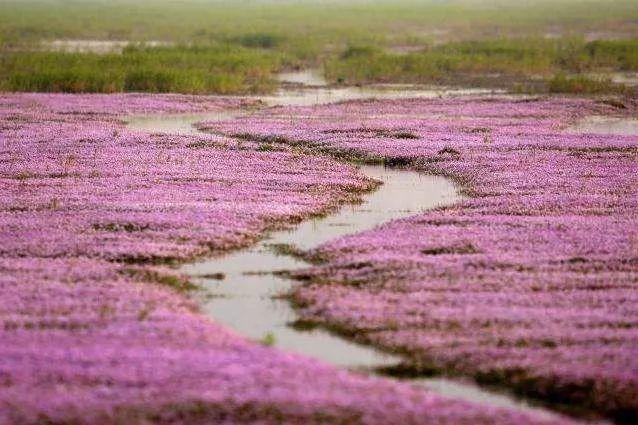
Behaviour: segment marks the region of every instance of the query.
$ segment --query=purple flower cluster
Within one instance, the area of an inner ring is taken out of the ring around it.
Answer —
[[[123,95],[58,95],[19,94],[0,97],[0,423],[208,423],[215,422],[306,423],[310,422],[417,423],[526,423],[534,420],[521,414],[445,399],[412,387],[341,371],[314,361],[251,343],[198,315],[194,304],[177,291],[183,282],[165,264],[242,246],[258,238],[267,227],[324,211],[372,185],[352,168],[323,157],[298,154],[288,149],[261,151],[255,145],[218,136],[176,136],[128,132],[116,116],[124,113],[192,111],[237,106],[230,100],[177,96]]]
[[[79,96],[57,93],[18,93],[14,94],[0,94],[0,102],[3,106],[3,113],[38,109],[62,115],[68,114],[101,115],[114,115],[119,116],[123,114],[212,112],[249,106],[256,102],[241,98],[210,96],[194,96],[175,94],[156,94],[152,96],[139,93],[101,94],[84,94]]]
[[[559,403],[571,403],[596,410],[627,421],[638,416],[638,136],[574,134],[567,125],[587,115],[619,113],[613,106],[584,99],[547,98],[526,100],[492,99],[410,100],[353,102],[309,108],[279,108],[275,113],[206,126],[232,134],[244,133],[258,139],[269,138],[401,165],[453,177],[470,197],[460,204],[392,222],[369,231],[330,242],[316,251],[327,262],[297,274],[313,282],[297,289],[294,295],[304,319],[324,324],[383,348],[408,353],[415,374],[420,370],[467,375],[486,382],[511,386],[519,391]]]

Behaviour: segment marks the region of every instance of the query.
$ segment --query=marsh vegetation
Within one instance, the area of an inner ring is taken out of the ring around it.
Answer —
[[[229,422],[411,424],[529,424],[603,418],[630,425],[638,416],[638,295],[638,227],[638,3],[634,0],[397,0],[26,0],[0,1],[0,232],[0,423],[225,423]]]
[[[399,1],[310,2],[274,1],[229,2],[194,0],[176,3],[166,0],[68,1],[54,0],[46,2],[0,0],[0,90],[11,91],[117,92],[128,91],[199,93],[267,93],[277,88],[276,72],[319,67],[331,84],[405,83],[504,88],[516,92],[631,93],[635,90],[631,83],[611,80],[612,72],[638,73],[638,3],[629,0],[601,1],[564,0],[557,2],[542,0],[522,4],[503,0],[435,2]]]

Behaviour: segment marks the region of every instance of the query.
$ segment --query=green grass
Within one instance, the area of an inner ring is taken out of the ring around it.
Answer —
[[[275,85],[271,74],[279,67],[280,57],[274,53],[240,47],[196,47],[176,46],[172,47],[129,47],[121,54],[108,54],[48,52],[10,52],[0,57],[0,88],[8,91],[71,92],[117,92],[126,91],[204,93],[232,93],[265,92],[271,90]]]
[[[586,43],[581,39],[507,39],[455,42],[432,46],[424,45],[422,51],[406,54],[391,53],[378,46],[352,46],[324,60],[324,71],[328,80],[340,84],[394,83],[461,84],[480,86],[495,85],[521,91],[529,91],[530,83],[536,81],[534,91],[541,85],[543,91],[588,94],[625,92],[625,88],[604,78],[588,78],[582,73],[603,73],[611,70],[638,71],[638,40],[598,41]],[[11,91],[68,92],[165,92],[196,93],[261,93],[271,91],[276,85],[272,75],[286,63],[285,54],[274,49],[278,40],[262,35],[255,35],[241,40],[242,44],[262,47],[246,47],[232,43],[205,46],[129,47],[122,52],[109,54],[24,51],[7,52],[0,57],[0,90]]]
[[[201,0],[0,0],[0,38],[15,41],[61,38],[153,40],[168,40],[180,42],[220,40],[252,33],[283,36],[287,42],[293,43],[300,38],[312,38],[324,42],[328,41],[401,40],[429,38],[432,29],[450,30],[448,36],[454,39],[472,39],[517,34],[537,35],[560,28],[570,33],[616,30],[622,25],[635,23],[638,5],[634,0],[539,0],[520,2],[508,0],[341,0],[306,1],[300,0],[255,0],[247,1]]]
[[[585,48],[587,55],[592,58],[592,62],[595,66],[604,67],[608,67],[624,71],[634,71],[638,70],[638,39],[630,39],[628,40],[618,40],[608,41],[604,40],[596,41],[587,44]]]
[[[580,75],[570,77],[563,74],[559,73],[548,81],[548,92],[553,93],[593,94],[598,94],[615,93],[622,94],[628,91],[627,87],[621,84],[616,84],[605,78],[593,78]]]
[[[276,70],[323,66],[330,81],[358,84],[382,82],[451,83],[478,85],[500,84],[511,88],[529,85],[531,77],[540,78],[545,87],[579,88],[582,84],[569,85],[554,76],[613,70],[629,71],[638,69],[638,2],[634,0],[533,0],[522,2],[507,0],[322,0],[261,0],[239,1],[204,0],[0,0],[0,90],[95,92],[135,91],[201,93],[239,93],[266,92],[273,88],[272,74]],[[174,43],[171,47],[127,49],[123,54],[106,55],[52,52],[44,52],[40,43],[57,39],[155,41]],[[395,46],[408,46],[421,51],[407,54],[391,53]],[[586,42],[585,38],[596,34],[621,40]],[[549,33],[559,35],[559,39],[547,39]],[[485,77],[490,74],[499,74],[499,78]]]
[[[263,335],[260,341],[261,344],[267,346],[274,346],[276,343],[276,336],[271,332],[267,332],[267,333]]]
[[[619,91],[622,87],[604,79],[589,79],[581,75],[570,77],[565,76],[587,72],[638,71],[638,40],[627,40],[586,42],[581,38],[544,39],[540,38],[520,38],[454,42],[434,46],[424,45],[422,51],[405,54],[392,53],[375,46],[350,47],[325,63],[325,76],[333,82],[349,84],[362,84],[392,82],[452,84],[469,80],[474,84],[494,84],[512,87],[516,84],[533,80],[545,80],[550,92],[596,93],[608,91]]]

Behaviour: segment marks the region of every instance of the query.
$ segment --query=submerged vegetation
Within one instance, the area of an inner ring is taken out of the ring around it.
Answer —
[[[162,0],[135,2],[131,0],[73,2],[54,0],[48,2],[0,0],[0,90],[13,91],[119,92],[128,91],[199,93],[250,93],[271,91],[276,85],[272,72],[303,67],[321,67],[333,84],[410,83],[498,86],[518,91],[605,92],[624,92],[626,88],[603,77],[587,75],[621,71],[638,72],[638,4],[633,1],[538,1],[521,3],[501,0],[439,2],[403,0],[399,1],[307,2],[279,1],[231,2],[192,0],[178,3]],[[111,41],[120,49],[100,54],[88,51],[67,51],[51,43],[62,41]]]

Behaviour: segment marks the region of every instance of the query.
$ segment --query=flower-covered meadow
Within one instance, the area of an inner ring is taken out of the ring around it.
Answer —
[[[183,293],[193,286],[169,266],[201,256],[212,255],[251,243],[270,228],[329,210],[375,186],[352,167],[325,157],[303,154],[283,146],[266,152],[257,144],[220,136],[181,136],[127,131],[121,120],[126,114],[190,112],[242,107],[239,101],[215,98],[162,95],[74,95],[4,94],[0,100],[0,423],[208,423],[213,422],[306,423],[533,423],[534,419],[516,412],[450,400],[410,386],[348,372],[251,342],[209,321],[198,312],[196,304]]]
[[[429,100],[363,101],[304,108],[281,108],[253,117],[219,123],[205,123],[203,127],[252,140],[278,142],[360,160],[377,161],[452,177],[469,197],[457,205],[423,213],[327,243],[311,253],[323,263],[293,274],[306,282],[291,294],[304,321],[320,324],[354,339],[406,355],[406,364],[394,373],[417,375],[435,373],[470,376],[479,381],[511,387],[521,393],[555,403],[594,410],[628,423],[638,416],[638,160],[638,136],[576,134],[568,125],[590,115],[627,115],[635,112],[634,106],[583,99],[551,98],[523,99],[489,98]]]

